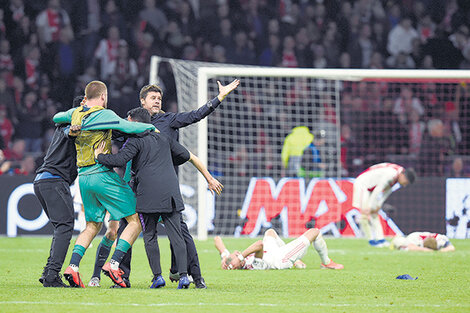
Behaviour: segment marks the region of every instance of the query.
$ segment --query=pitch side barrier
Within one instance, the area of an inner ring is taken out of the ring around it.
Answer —
[[[353,179],[318,178],[307,181],[297,178],[283,178],[276,182],[272,177],[252,178],[238,178],[236,183],[244,187],[246,193],[234,194],[230,197],[216,198],[215,202],[209,200],[210,205],[207,224],[214,226],[209,232],[214,234],[258,236],[265,228],[274,227],[285,237],[299,236],[307,227],[319,227],[322,232],[336,236],[360,236],[356,219],[359,213],[351,206]],[[470,197],[463,190],[470,190],[470,179],[450,179],[432,177],[420,179],[410,187],[395,191],[387,201],[381,216],[386,235],[392,236],[398,233],[408,233],[413,231],[422,230],[447,234],[452,237],[466,238],[468,219],[466,207],[470,201]],[[0,234],[15,237],[21,235],[50,235],[53,231],[47,218],[33,192],[33,176],[0,176]],[[197,217],[193,208],[187,205],[185,216],[193,232],[197,229]],[[192,196],[187,186],[182,186],[182,192]],[[230,215],[219,213],[229,211],[227,206],[231,206]],[[232,205],[234,201],[240,205],[235,209]],[[72,186],[72,195],[76,187]]]

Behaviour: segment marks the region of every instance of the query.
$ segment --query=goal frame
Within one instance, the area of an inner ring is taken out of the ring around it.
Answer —
[[[463,82],[470,83],[470,70],[445,70],[395,69],[327,69],[305,68],[289,68],[255,67],[239,66],[230,64],[230,66],[199,67],[197,71],[197,102],[199,106],[208,101],[208,80],[213,78],[222,76],[241,77],[278,77],[323,79],[334,80],[339,84],[340,81],[385,80],[390,81],[405,82],[424,81],[429,80],[450,83],[454,83]],[[206,208],[207,198],[207,183],[202,175],[198,175],[197,184],[198,199],[197,214],[197,238],[200,240],[207,240],[208,236],[207,223],[207,212]],[[208,161],[208,124],[206,118],[197,123],[197,142],[198,156],[202,163],[207,167]],[[150,83],[158,83],[158,64],[166,59],[154,55],[151,60],[150,79]],[[336,110],[340,111],[340,106],[336,106]],[[338,130],[340,122],[338,118],[337,123]],[[337,145],[340,145],[340,141],[337,137]],[[336,88],[336,92],[339,93],[339,88]]]

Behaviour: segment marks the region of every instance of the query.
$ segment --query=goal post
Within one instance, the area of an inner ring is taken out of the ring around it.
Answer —
[[[180,142],[199,157],[212,173],[225,187],[222,196],[213,198],[208,192],[206,180],[187,164],[180,167],[179,180],[188,192],[182,190],[184,200],[195,221],[190,228],[203,241],[209,233],[231,235],[259,235],[263,229],[274,227],[282,236],[295,236],[307,226],[321,227],[322,232],[337,235],[357,234],[357,212],[350,210],[352,193],[351,179],[370,165],[386,161],[414,167],[421,166],[419,146],[424,144],[430,119],[441,119],[453,137],[452,153],[444,154],[446,164],[440,164],[440,171],[427,174],[426,184],[439,185],[449,169],[451,160],[457,155],[470,163],[467,140],[470,117],[466,104],[456,98],[470,82],[470,70],[408,70],[312,69],[273,68],[187,61],[153,57],[150,82],[158,82],[158,63],[170,62],[175,77],[179,112],[195,110],[218,94],[217,79],[224,85],[237,78],[242,81],[236,91],[228,96],[214,113],[196,124],[180,129]],[[318,149],[322,167],[300,173],[300,177],[292,178],[282,159],[282,152],[287,136],[298,126],[306,126],[315,139],[325,139]],[[432,226],[434,220],[442,219],[437,207],[441,195],[431,194],[427,202],[421,206],[436,207],[428,212],[413,211],[421,205],[415,200],[399,203],[391,202],[382,219],[389,224],[391,234],[418,227],[420,222]],[[399,104],[405,90],[411,90],[410,103]],[[456,122],[451,120],[456,114],[460,116]],[[384,107],[392,107],[386,115]],[[401,133],[392,127],[402,128]],[[412,115],[419,114],[416,121]]]

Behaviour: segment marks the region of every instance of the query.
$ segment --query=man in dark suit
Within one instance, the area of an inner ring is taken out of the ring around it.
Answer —
[[[218,194],[222,191],[223,185],[213,178],[199,159],[176,141],[161,133],[148,132],[128,139],[120,152],[114,155],[103,155],[105,148],[102,143],[95,151],[95,156],[99,163],[112,167],[123,167],[128,161],[132,160],[132,169],[135,174],[134,190],[137,196],[136,211],[139,215],[143,230],[145,246],[150,266],[154,275],[151,288],[163,287],[165,282],[161,274],[160,259],[157,237],[157,221],[161,217],[165,226],[171,245],[175,253],[177,270],[180,275],[178,289],[188,288],[186,244],[181,231],[181,211],[185,208],[179,188],[179,184],[174,167],[189,161],[201,172],[208,182],[208,188]],[[150,123],[150,115],[145,108],[136,108],[128,112],[128,120],[136,122]]]

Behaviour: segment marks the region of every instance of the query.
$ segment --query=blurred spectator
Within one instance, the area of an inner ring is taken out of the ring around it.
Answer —
[[[462,157],[455,157],[453,160],[453,161],[450,168],[449,177],[458,178],[462,178],[469,177],[469,175],[466,170],[464,164]]]
[[[39,48],[36,46],[31,46],[26,52],[26,56],[24,62],[24,68],[23,77],[25,78],[25,82],[28,88],[33,90],[37,90],[39,86],[40,71],[39,64],[40,56],[41,56]]]
[[[70,4],[70,14],[71,22],[78,46],[83,48],[76,52],[78,53],[78,67],[80,72],[90,65],[92,60],[95,49],[100,39],[99,31],[101,27],[101,2],[99,1],[85,0],[87,1],[72,1]]]
[[[349,54],[350,54],[353,61],[351,65],[354,68],[368,68],[370,64],[370,60],[375,47],[371,39],[371,29],[369,24],[362,24],[357,38],[353,38],[348,49]]]
[[[15,101],[13,94],[13,90],[12,89],[7,87],[6,81],[7,80],[0,77],[0,104],[6,108],[6,117],[7,117],[14,123],[18,122],[17,121],[17,114],[18,110]]]
[[[295,46],[296,46],[294,38],[290,36],[286,36],[284,39],[283,43],[282,60],[281,65],[284,67],[294,67],[292,68],[298,67],[297,56],[296,57]]]
[[[424,110],[419,99],[413,95],[413,92],[411,88],[407,86],[401,87],[400,96],[396,100],[394,105],[393,112],[397,115],[398,119],[403,126],[408,122],[409,115],[413,110],[420,116],[424,115]]]
[[[327,164],[324,160],[323,154],[321,150],[325,144],[326,140],[326,134],[325,130],[320,130],[315,132],[312,142],[304,149],[300,167],[299,177],[305,177],[309,178],[316,177],[324,177],[327,168]]]
[[[459,49],[455,47],[446,35],[446,33],[441,29],[437,28],[434,37],[429,38],[427,42],[423,47],[423,55],[430,55],[432,58],[434,67],[440,69],[445,69],[458,68],[463,59],[462,53]]]
[[[416,157],[419,153],[422,141],[423,135],[425,131],[425,123],[420,120],[419,113],[414,110],[412,110],[410,114],[409,137],[409,154]]]
[[[57,45],[60,39],[60,32],[66,28],[70,28],[71,24],[69,16],[67,12],[61,8],[60,0],[48,0],[46,9],[40,12],[36,19],[36,24],[39,43],[41,50],[41,62],[43,65],[43,69],[51,78],[52,76],[55,63],[55,58],[57,51]]]
[[[37,102],[38,98],[36,92],[30,91],[25,96],[23,105],[22,105],[19,117],[19,124],[16,130],[16,136],[25,140],[25,152],[41,154],[42,150],[42,124],[45,112],[44,108],[40,108]]]
[[[408,16],[406,16],[401,19],[399,24],[394,27],[390,32],[388,38],[387,50],[392,56],[396,56],[400,54],[400,53],[409,54],[412,52],[412,42],[414,38],[419,38],[417,31],[413,27],[411,18]]]
[[[100,62],[99,66],[100,68],[100,78],[103,80],[107,80],[111,70],[112,63],[117,59],[118,55],[118,51],[120,40],[120,35],[118,27],[112,25],[108,30],[108,34],[107,39],[102,39],[99,44],[94,54],[94,58]]]
[[[3,151],[5,159],[9,161],[19,161],[23,159],[24,157],[26,145],[25,140],[21,139],[15,139],[12,144],[11,148],[7,148]]]
[[[1,39],[0,42],[0,71],[7,71],[10,75],[13,74],[14,69],[14,65],[13,60],[10,54],[10,42],[5,39]]]
[[[373,149],[377,155],[377,160],[384,160],[388,154],[400,154],[406,150],[408,141],[408,131],[405,125],[401,124],[396,116],[393,112],[393,99],[389,97],[383,98],[382,110],[373,111],[371,114],[369,130],[370,141],[370,146],[375,148]]]
[[[302,158],[305,148],[308,147],[313,140],[314,136],[306,126],[297,126],[291,130],[290,134],[287,135],[284,141],[281,154],[282,162],[285,169],[285,176],[292,177],[297,177],[301,174],[301,170]]]
[[[119,34],[118,38],[126,39],[127,33],[127,25],[126,21],[117,4],[116,0],[106,0],[104,6],[104,10],[100,18],[101,22],[102,38],[107,34],[109,40],[109,29],[113,27],[118,27],[118,34]]]
[[[277,66],[281,64],[280,45],[280,41],[278,36],[274,34],[270,34],[272,35],[269,35],[269,45],[262,52],[259,58],[259,65],[268,66]]]
[[[427,177],[432,176],[443,176],[444,172],[445,157],[451,152],[451,146],[449,138],[445,134],[445,130],[444,125],[441,120],[437,119],[429,120],[427,127],[428,132],[423,141],[420,152],[418,166],[421,176]]]
[[[255,54],[253,48],[253,43],[248,39],[247,35],[244,31],[240,30],[235,33],[235,47],[230,47],[227,54],[227,58],[230,63],[251,65],[255,64]],[[289,56],[295,46],[295,41],[291,36],[287,43]],[[283,64],[284,62],[284,56],[283,58]]]
[[[8,148],[10,145],[11,140],[14,130],[13,131],[13,126],[11,122],[7,117],[7,110],[6,106],[2,105],[0,105],[0,135],[1,145],[0,150],[4,150]]]
[[[168,24],[168,19],[164,12],[159,8],[157,8],[155,0],[143,0],[144,7],[139,13],[139,18],[142,23],[147,23],[152,28],[147,31],[156,35],[161,39],[163,38],[163,35]]]

